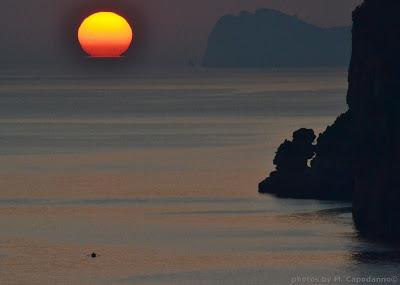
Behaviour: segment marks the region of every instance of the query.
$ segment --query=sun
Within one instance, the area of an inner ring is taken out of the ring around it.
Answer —
[[[132,43],[134,36],[133,30],[125,18],[113,12],[97,12],[87,17],[80,26],[78,32],[78,40],[83,50],[91,57],[101,57],[105,58],[112,57],[120,57],[128,50]]]

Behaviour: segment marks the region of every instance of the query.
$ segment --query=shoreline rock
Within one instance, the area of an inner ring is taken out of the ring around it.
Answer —
[[[349,90],[347,98],[349,106],[354,112],[357,144],[355,164],[356,174],[353,209],[355,223],[358,230],[364,235],[382,239],[400,239],[400,233],[400,118],[400,18],[398,14],[400,7],[400,1],[392,0],[366,0],[353,14],[354,23],[353,32],[353,55],[349,75]]]
[[[313,152],[304,163],[308,167],[305,169],[297,168],[290,171],[281,171],[275,158],[274,162],[276,169],[271,175],[259,184],[259,192],[273,194],[279,197],[303,199],[311,199],[345,201],[351,201],[353,197],[354,171],[353,167],[354,139],[352,132],[352,116],[350,112],[342,114],[333,125],[328,127],[324,133],[320,134],[315,145],[313,145]],[[293,155],[288,152],[286,160],[291,160]],[[287,141],[278,149],[277,156],[280,155],[281,150]]]
[[[352,58],[349,71],[349,88],[347,98],[349,111],[338,118],[335,123],[319,136],[315,149],[315,156],[310,163],[310,168],[305,171],[298,169],[293,173],[288,174],[277,169],[272,175],[260,184],[260,192],[280,195],[289,193],[289,197],[301,197],[315,199],[330,199],[337,200],[348,199],[353,201],[353,214],[355,225],[361,235],[374,239],[399,242],[400,238],[400,77],[400,18],[398,14],[400,7],[400,0],[366,0],[353,12],[353,43]],[[303,186],[297,181],[308,181]]]

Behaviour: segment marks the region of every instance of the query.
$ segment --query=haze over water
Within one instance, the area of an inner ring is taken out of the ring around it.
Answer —
[[[0,183],[1,187],[0,198],[0,284],[292,284],[321,284],[317,282],[293,282],[296,277],[326,276],[343,278],[342,284],[354,284],[345,280],[347,276],[395,277],[400,268],[390,249],[360,240],[354,231],[348,204],[310,201],[281,200],[257,194],[257,184],[272,168],[271,162],[278,145],[300,127],[314,128],[318,134],[346,109],[345,96],[347,87],[346,70],[329,69],[264,71],[256,70],[193,70],[135,73],[125,77],[107,78],[103,76],[0,76]],[[86,255],[96,251],[100,256],[93,260]]]

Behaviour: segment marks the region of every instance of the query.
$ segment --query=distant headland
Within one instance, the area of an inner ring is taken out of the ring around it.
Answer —
[[[351,27],[321,28],[305,22],[294,16],[290,16],[278,11],[269,9],[260,9],[253,13],[242,11],[239,16],[229,15],[223,16],[216,24],[209,37],[203,62],[203,66],[212,67],[237,68],[244,67],[262,68],[285,67],[310,67],[333,66],[347,66],[350,60],[351,48]]]
[[[293,140],[284,142],[279,148],[274,162],[276,169],[269,177],[260,183],[259,188],[260,193],[271,193],[283,197],[342,200],[352,200],[354,221],[361,234],[369,237],[399,242],[400,235],[400,79],[400,18],[398,14],[400,10],[400,0],[366,0],[353,14],[353,41],[352,58],[349,71],[349,88],[347,99],[349,110],[338,118],[336,122],[320,135],[316,144],[313,144],[315,137],[313,130],[302,129],[294,133]]]

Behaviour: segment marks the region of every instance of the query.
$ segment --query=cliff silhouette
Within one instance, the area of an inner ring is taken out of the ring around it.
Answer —
[[[313,130],[305,129],[301,129],[293,133],[293,141],[286,140],[278,149],[274,162],[276,170],[267,178],[259,184],[259,192],[273,194],[279,197],[286,198],[313,199],[349,201],[353,200],[354,168],[353,164],[355,140],[352,127],[353,119],[351,112],[350,111],[338,117],[334,124],[326,129],[326,131],[319,136],[315,145],[315,137],[311,140],[297,134],[306,132],[314,134]],[[301,168],[297,161],[299,156],[303,158]],[[298,165],[298,167],[286,167],[282,164],[289,165]]]
[[[400,209],[399,205],[400,197],[400,18],[398,14],[400,7],[400,1],[392,0],[367,0],[354,13],[353,59],[350,66],[349,81],[349,90],[347,98],[350,109],[354,111],[355,121],[355,130],[358,145],[355,159],[356,177],[354,188],[354,199],[353,208],[356,225],[361,232],[371,236],[387,238],[400,237]]]
[[[253,13],[242,11],[239,16],[226,15],[217,22],[209,37],[208,43],[203,62],[206,67],[284,67],[325,66],[347,66],[350,60],[351,46],[351,31],[350,27],[322,28],[312,25],[300,20],[296,17],[290,16],[275,10],[267,9],[260,9]]]
[[[270,193],[286,197],[343,200],[352,200],[355,225],[362,235],[379,239],[399,241],[400,235],[400,153],[400,19],[398,15],[400,0],[366,0],[353,12],[353,44],[352,57],[349,72],[349,88],[347,98],[349,110],[338,118],[336,122],[320,135],[315,145],[304,139],[301,143],[295,137],[291,143],[284,142],[279,149],[275,160],[276,170],[267,179],[260,183],[259,188],[260,193]],[[281,162],[294,163],[299,155],[307,159],[302,168],[281,169]],[[289,145],[307,144],[314,149],[313,158],[309,159],[311,155],[301,147],[294,148]]]

